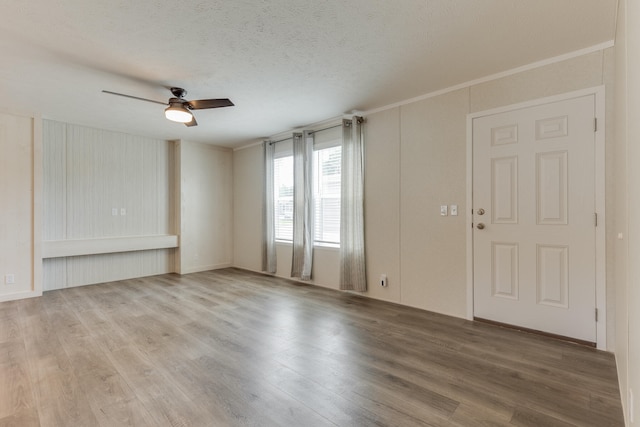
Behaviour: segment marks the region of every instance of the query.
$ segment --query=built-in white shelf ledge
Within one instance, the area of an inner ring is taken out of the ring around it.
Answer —
[[[172,248],[179,247],[179,240],[177,235],[146,235],[144,236],[132,236],[84,239],[43,241],[42,250],[42,258],[48,258],[67,257],[89,255],[137,251]]]

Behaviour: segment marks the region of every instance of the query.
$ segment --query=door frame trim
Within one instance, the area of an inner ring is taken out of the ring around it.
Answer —
[[[523,102],[467,114],[466,181],[466,254],[467,263],[466,267],[467,275],[467,320],[473,320],[474,314],[473,251],[473,231],[472,227],[473,217],[471,212],[473,204],[473,120],[485,116],[567,100],[590,95],[595,95],[595,109],[594,113],[597,120],[597,130],[595,134],[595,181],[594,185],[595,197],[595,207],[598,218],[595,240],[596,255],[595,262],[596,298],[596,308],[598,312],[598,319],[596,323],[596,344],[598,349],[607,350],[606,271],[606,222],[605,165],[605,145],[606,137],[605,102],[605,86],[599,86]]]

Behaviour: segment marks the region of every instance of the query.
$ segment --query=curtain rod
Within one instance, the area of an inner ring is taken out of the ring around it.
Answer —
[[[287,138],[275,141],[269,141],[269,145],[272,145],[277,143],[286,141],[294,139],[292,138],[294,137],[290,137],[288,138]]]
[[[332,126],[317,130],[312,131],[308,132],[311,133],[311,134],[324,131],[339,127],[343,126],[341,125],[343,124],[340,124]]]
[[[310,131],[308,132],[311,134],[328,130],[342,126],[342,124],[332,126],[316,130]],[[275,141],[270,141],[269,144],[272,145],[277,143],[286,141],[294,139],[292,138],[294,137],[289,137],[287,138]]]

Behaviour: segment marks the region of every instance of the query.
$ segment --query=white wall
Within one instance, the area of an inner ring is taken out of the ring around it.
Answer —
[[[400,277],[401,295],[399,303],[463,318],[466,314],[466,209],[466,118],[469,96],[467,88],[440,96],[400,107],[400,187],[396,189],[400,194]],[[459,216],[440,216],[440,205],[458,204]],[[377,192],[374,187],[369,192]]]
[[[640,19],[640,5],[637,1],[621,0],[619,4],[616,39],[616,98],[615,151],[616,211],[614,232],[623,236],[615,243],[615,272],[617,299],[616,325],[617,323],[616,358],[623,406],[627,425],[640,425],[640,319],[640,265],[637,261],[640,257],[640,169],[636,166],[640,161],[640,123],[637,119],[640,115],[640,30],[636,24]],[[631,415],[634,411],[633,422]]]
[[[178,173],[178,190],[180,202],[178,208],[178,221],[180,225],[180,247],[178,251],[178,260],[177,271],[182,274],[226,267],[232,264],[233,248],[232,236],[233,230],[233,172],[232,151],[207,144],[179,141],[176,145],[179,168]]]
[[[259,270],[261,266],[262,201],[263,171],[262,161],[263,151],[262,145],[233,152],[233,209],[234,213],[233,230],[233,266],[250,270]]]
[[[400,171],[401,165],[400,108],[382,111],[368,118],[364,127],[365,133],[365,235],[366,249],[367,277],[369,288],[368,294],[373,298],[396,302],[401,301],[400,272],[400,214]],[[381,274],[387,274],[388,287],[376,286]]]
[[[367,115],[366,133],[365,208],[367,265],[370,290],[365,294],[371,297],[465,318],[467,307],[466,270],[466,116],[470,113],[581,89],[605,85],[607,92],[612,91],[613,60],[612,49],[606,49],[404,105]],[[260,176],[262,156],[261,147],[255,146],[234,152],[234,175],[244,179],[235,181],[234,195],[237,207],[248,208],[235,216],[234,233],[234,266],[260,271],[260,242],[262,182]],[[319,249],[314,258],[313,283],[337,290],[339,263],[337,253]],[[278,244],[278,276],[288,277],[290,268],[290,248]],[[459,217],[441,217],[438,210],[441,204],[458,204]],[[608,316],[615,314],[614,286],[610,274],[608,278]],[[612,170],[607,170],[607,213],[611,214],[613,191]],[[607,334],[609,349],[615,340],[614,321],[609,321]],[[377,284],[380,273],[388,274],[388,288],[382,288]],[[607,158],[612,160],[613,144],[607,143]],[[613,256],[607,253],[609,271],[613,268]],[[612,108],[608,105],[607,122],[612,120]],[[613,231],[607,233],[608,243],[613,244]],[[611,131],[606,137],[611,143]]]
[[[626,112],[627,120],[627,155],[628,221],[628,257],[630,261],[628,266],[627,281],[628,365],[628,375],[627,380],[629,392],[633,391],[633,399],[628,403],[634,407],[635,419],[629,425],[640,425],[640,262],[640,196],[640,126],[640,61],[640,28],[637,24],[640,20],[640,3],[636,1],[626,0],[627,62],[627,108]]]
[[[615,351],[622,402],[625,418],[628,424],[628,339],[629,327],[628,323],[627,290],[628,247],[627,242],[629,238],[627,219],[628,207],[627,178],[627,91],[626,1],[620,1],[617,24],[615,55],[616,82],[615,89],[615,146],[613,174],[616,184],[614,191],[615,206],[612,231],[616,234],[621,233],[621,239],[616,239],[613,250],[615,261],[614,265],[616,314],[616,330]]]
[[[0,269],[0,301],[41,295],[41,261],[40,257],[41,221],[40,211],[41,207],[41,138],[40,120],[31,117],[0,113]],[[14,275],[15,283],[5,284],[5,275]]]
[[[102,254],[92,249],[106,241],[112,242],[118,238],[127,237],[133,243],[152,236],[176,234],[174,215],[174,156],[173,144],[169,142],[52,121],[43,120],[43,237],[45,253],[43,281],[45,290],[55,289],[165,273],[174,271],[174,249],[156,249]],[[80,256],[56,256],[56,248],[65,247],[72,241],[79,249]]]

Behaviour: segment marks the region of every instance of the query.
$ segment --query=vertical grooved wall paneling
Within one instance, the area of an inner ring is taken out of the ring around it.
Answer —
[[[94,239],[114,237],[162,235],[176,234],[174,219],[174,154],[172,142],[95,129],[53,121],[43,120],[43,169],[44,173],[43,208],[43,240],[56,241],[71,239]],[[44,289],[48,290],[165,273],[174,271],[174,248],[44,259]]]

